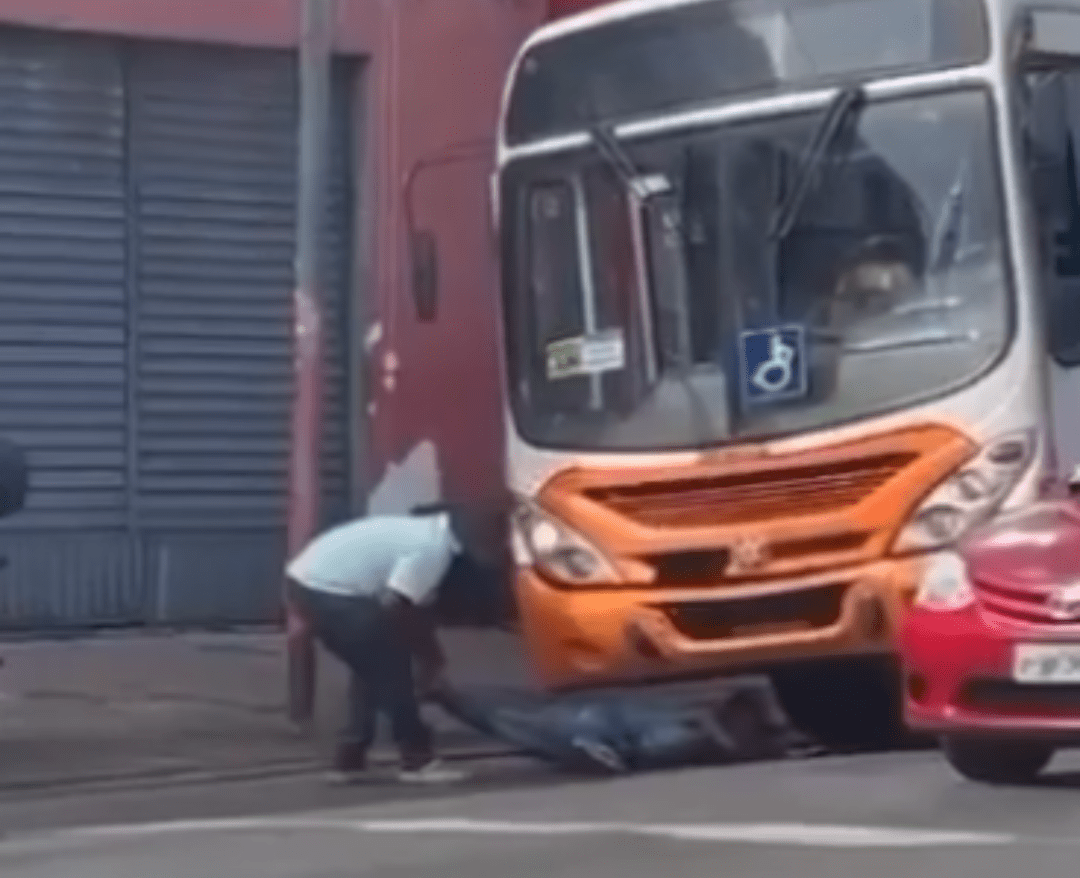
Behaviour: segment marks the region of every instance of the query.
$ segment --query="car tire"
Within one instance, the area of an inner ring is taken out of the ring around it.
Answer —
[[[833,661],[780,668],[770,674],[776,696],[792,724],[827,748],[837,750],[887,749],[904,743],[908,738],[903,725],[899,663],[892,659],[872,658]]]
[[[955,771],[967,779],[987,784],[1015,784],[1032,782],[1044,770],[1054,756],[1055,749],[1052,745],[1033,741],[1000,740],[958,735],[945,735],[942,741],[942,748],[946,758]]]

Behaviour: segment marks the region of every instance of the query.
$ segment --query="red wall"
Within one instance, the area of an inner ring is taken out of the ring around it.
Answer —
[[[557,18],[567,15],[588,10],[599,6],[608,5],[615,0],[549,0],[549,14],[552,19]]]
[[[375,509],[392,510],[441,497],[476,502],[499,499],[503,482],[503,436],[497,262],[490,226],[488,177],[492,168],[491,150],[505,70],[523,39],[543,20],[613,2],[603,0],[398,0],[384,29],[387,52],[380,117],[389,124],[380,179],[383,187],[378,244],[378,286],[383,319],[381,341],[371,350],[374,444],[372,483],[376,486]],[[401,201],[402,181],[420,164],[440,160],[455,145],[480,143],[484,150],[469,149],[467,159],[427,167],[416,179],[411,201],[417,227],[437,233],[441,292],[439,319],[434,323],[418,323],[410,290],[405,225]],[[426,442],[436,450],[433,463],[422,451]]]
[[[49,28],[140,36],[267,46],[288,46],[296,44],[300,17],[300,0],[230,0],[218,3],[199,3],[180,0],[32,0],[0,0],[0,21]],[[345,52],[366,52],[374,45],[382,3],[377,0],[338,0],[339,48]]]
[[[398,509],[439,497],[480,503],[499,496],[502,479],[502,442],[497,265],[489,218],[488,187],[497,110],[506,68],[525,35],[543,19],[544,0],[398,0],[387,46],[392,56],[384,66],[380,116],[386,124],[381,180],[377,274],[382,339],[371,349],[374,445],[372,480],[376,490],[373,506],[381,511]],[[440,293],[438,319],[431,324],[418,321],[411,291],[403,196],[403,181],[415,171],[418,162],[429,166],[416,176],[411,201],[416,227],[434,232],[438,240]],[[466,145],[464,160],[442,163],[458,145]],[[436,451],[433,462],[422,453],[425,446]]]

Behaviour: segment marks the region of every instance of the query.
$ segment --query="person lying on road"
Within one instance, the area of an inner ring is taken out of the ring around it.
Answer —
[[[444,686],[432,695],[434,701],[461,722],[516,749],[568,772],[620,773],[780,757],[812,752],[808,742],[786,725],[774,720],[763,692],[744,687],[705,698],[699,693],[692,697],[665,696],[654,692],[604,692],[556,697],[519,692],[474,693],[448,687]]]

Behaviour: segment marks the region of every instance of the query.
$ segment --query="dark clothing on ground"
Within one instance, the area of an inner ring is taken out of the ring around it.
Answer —
[[[378,714],[389,717],[395,742],[401,752],[405,768],[421,766],[432,758],[432,736],[422,717],[414,686],[413,657],[406,642],[397,635],[394,621],[377,599],[366,596],[350,596],[312,590],[291,581],[290,587],[297,606],[308,620],[315,637],[332,654],[348,666],[351,672],[347,728],[342,737],[343,748],[353,754],[352,761],[361,762],[375,740]]]
[[[520,692],[470,693],[459,691],[442,694],[438,702],[459,721],[528,754],[568,771],[620,772],[648,770],[784,756],[799,743],[789,728],[773,724],[763,698],[744,690],[709,702],[680,700],[639,693],[601,693],[589,696],[549,697]]]

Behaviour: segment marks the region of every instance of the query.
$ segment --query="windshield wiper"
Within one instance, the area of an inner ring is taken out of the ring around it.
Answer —
[[[861,342],[853,342],[845,344],[843,349],[845,353],[858,354],[880,353],[889,351],[928,346],[949,345],[978,342],[980,334],[975,330],[956,332],[939,328],[924,331],[879,338]]]
[[[598,125],[592,128],[590,133],[600,155],[616,174],[633,197],[641,204],[646,204],[651,197],[671,190],[671,184],[666,175],[661,174],[645,175],[640,171],[626,152],[610,126]]]
[[[960,250],[960,241],[965,204],[964,171],[962,171],[948,193],[935,230],[932,249],[931,272],[941,272],[955,263]]]
[[[624,149],[610,126],[598,124],[591,129],[592,139],[601,158],[610,166],[628,194],[630,205],[630,227],[635,271],[643,329],[646,338],[655,341],[651,302],[654,294],[652,287],[647,254],[647,241],[642,218],[643,211],[655,216],[653,196],[669,192],[672,187],[666,175],[645,175],[637,167]],[[646,379],[650,387],[656,383],[658,376],[658,367],[655,350],[649,345],[646,354]]]
[[[790,233],[803,203],[816,184],[817,172],[841,132],[861,111],[865,102],[865,95],[862,87],[852,86],[841,89],[830,102],[806,150],[795,180],[786,197],[777,207],[771,222],[769,235],[772,240],[782,240]]]
[[[656,295],[650,274],[647,236],[641,220],[642,213],[664,222],[664,210],[655,197],[671,193],[677,189],[665,173],[644,173],[627,153],[610,126],[595,125],[590,132],[598,152],[619,178],[634,205],[631,227],[645,335],[650,341],[646,363],[647,379],[650,386],[655,386],[660,378],[655,347],[660,341],[661,335],[652,323],[653,305]],[[692,358],[688,341],[682,340],[678,357],[672,357],[670,351],[664,351],[665,358],[676,362],[675,377],[688,395],[699,441],[704,443],[713,432],[708,404],[691,379]],[[684,289],[682,294],[675,296],[676,324],[686,328],[690,320]],[[687,240],[681,208],[674,230],[681,240]],[[684,180],[681,192],[685,199],[687,192]]]

